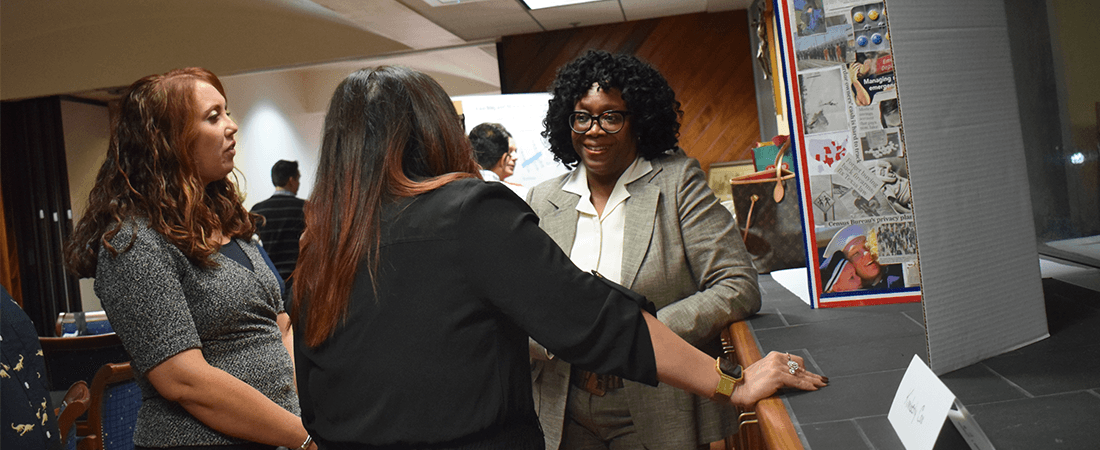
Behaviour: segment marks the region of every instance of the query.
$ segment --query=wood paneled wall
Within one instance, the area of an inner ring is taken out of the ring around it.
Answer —
[[[679,144],[687,153],[700,161],[705,171],[711,163],[753,158],[751,148],[760,140],[747,12],[739,10],[719,13],[702,13],[505,37],[498,46],[502,93],[546,92],[559,67],[591,48],[633,54],[655,66],[668,80],[684,110]]]

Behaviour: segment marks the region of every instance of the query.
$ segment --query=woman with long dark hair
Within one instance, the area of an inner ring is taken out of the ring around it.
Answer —
[[[528,335],[561,358],[593,372],[608,373],[654,385],[659,382],[745,406],[786,386],[813,390],[825,384],[820,376],[801,370],[788,372],[787,360],[775,353],[747,368],[729,367],[690,346],[655,319],[645,298],[593,274],[579,270],[539,227],[537,218],[522,200],[498,183],[482,182],[476,175],[479,168],[451,102],[441,87],[425,74],[396,66],[354,72],[336,88],[326,117],[319,166],[297,267],[291,316],[295,324],[295,355],[303,422],[322,448],[368,448],[541,449],[544,445],[531,395]]]
[[[137,448],[268,449],[280,446],[303,450],[314,448],[298,416],[299,408],[294,386],[289,319],[283,309],[282,282],[263,250],[251,242],[256,220],[241,204],[241,195],[228,175],[234,168],[236,123],[229,117],[223,86],[214,74],[202,68],[185,68],[142,78],[131,85],[123,95],[112,128],[106,160],[98,172],[85,215],[79,220],[67,249],[69,267],[80,276],[95,277],[95,289],[113,326],[130,355],[143,400],[133,438]]]

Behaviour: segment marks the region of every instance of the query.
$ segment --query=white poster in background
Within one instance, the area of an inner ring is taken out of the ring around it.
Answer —
[[[527,94],[488,95],[452,97],[453,102],[461,102],[467,134],[477,125],[487,122],[500,123],[512,135],[517,147],[517,160],[515,172],[507,181],[519,184],[529,189],[542,182],[569,171],[564,165],[554,160],[547,141],[541,134],[550,96],[547,92]]]

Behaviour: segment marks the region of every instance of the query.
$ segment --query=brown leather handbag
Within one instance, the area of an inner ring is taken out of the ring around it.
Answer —
[[[768,273],[775,270],[806,266],[806,255],[799,202],[790,190],[793,185],[795,174],[783,166],[782,159],[791,146],[788,140],[781,147],[776,156],[774,168],[732,178],[730,184],[737,221],[742,231],[742,237],[759,273]]]

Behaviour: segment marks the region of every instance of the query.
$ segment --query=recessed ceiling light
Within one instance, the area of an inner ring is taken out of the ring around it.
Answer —
[[[533,10],[570,5],[600,1],[606,1],[604,0],[521,0],[528,8]]]

